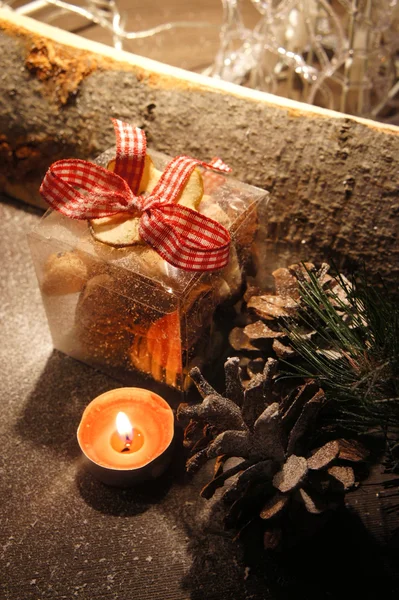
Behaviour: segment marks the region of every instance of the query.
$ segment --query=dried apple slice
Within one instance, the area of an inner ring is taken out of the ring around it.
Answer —
[[[109,217],[93,219],[89,222],[91,234],[96,240],[112,246],[119,247],[130,246],[144,243],[139,234],[139,214],[131,214],[119,213]],[[182,205],[197,210],[201,201],[203,194],[203,186],[202,175],[198,169],[194,169],[186,184],[183,189],[177,202]],[[162,172],[156,169],[150,156],[146,154],[144,168],[139,187],[139,194],[150,194],[153,190],[161,177]],[[114,171],[115,167],[115,159],[108,164],[108,170]]]
[[[192,209],[198,210],[203,194],[203,181],[202,176],[199,169],[195,168],[185,185],[177,201],[177,203]]]
[[[139,216],[134,217],[131,213],[127,216],[126,213],[119,213],[112,216],[90,220],[90,231],[92,235],[96,240],[115,247],[121,247],[145,243],[141,238],[139,234]]]
[[[181,356],[180,323],[177,311],[163,316],[150,326],[147,335],[148,351],[152,358],[152,364],[155,369],[159,366],[168,372],[168,377],[174,379],[176,375],[181,373],[182,369]]]
[[[174,387],[178,386],[182,371],[181,349],[179,316],[177,312],[173,312],[165,315],[153,323],[148,330],[145,335],[135,335],[130,350],[130,356],[133,366],[139,370],[149,374],[157,381],[165,382],[168,385]]]
[[[145,157],[144,167],[142,175],[138,192],[141,194],[146,191],[150,193],[159,179],[162,173],[156,169],[150,156],[147,154]],[[113,172],[115,171],[115,166],[116,162],[114,158],[107,164],[107,169]]]

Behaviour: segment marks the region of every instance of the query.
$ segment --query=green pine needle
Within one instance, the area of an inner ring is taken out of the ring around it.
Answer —
[[[302,359],[300,365],[296,367],[295,375],[314,378],[325,391],[330,404],[334,409],[334,420],[357,434],[375,430],[382,431],[389,444],[390,453],[397,456],[397,465],[399,466],[399,309],[386,293],[381,293],[370,283],[365,274],[358,280],[349,281],[339,275],[335,278],[341,286],[340,295],[328,289],[324,289],[315,274],[307,270],[308,277],[300,282],[301,306],[299,317],[286,322],[285,331],[293,347]],[[304,327],[315,332],[310,339],[303,336]]]

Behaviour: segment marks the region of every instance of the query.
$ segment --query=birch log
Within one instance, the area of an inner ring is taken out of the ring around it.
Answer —
[[[187,154],[206,160],[218,155],[233,167],[235,177],[271,191],[266,232],[271,243],[277,240],[304,247],[309,258],[334,258],[341,269],[364,262],[372,273],[380,272],[393,287],[398,273],[398,234],[399,194],[397,160],[399,153],[399,128],[340,114],[207,78],[108,47],[0,9],[0,191],[32,203],[38,203],[38,186],[49,163],[62,157],[93,158],[114,143],[111,116],[121,118],[145,129],[151,147],[172,155]]]

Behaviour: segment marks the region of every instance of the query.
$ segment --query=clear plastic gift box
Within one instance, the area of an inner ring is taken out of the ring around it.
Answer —
[[[255,244],[259,230],[259,211],[265,208],[268,192],[239,182],[232,177],[199,167],[205,190],[198,210],[224,225],[232,235],[228,267],[218,271],[192,272],[173,267],[150,247],[144,244],[116,248],[93,239],[89,222],[71,219],[50,209],[29,236],[29,242],[53,342],[55,348],[128,384],[157,382],[182,391],[189,385],[188,371],[195,366],[202,367],[217,360],[227,343],[223,308],[235,303],[242,296],[246,272],[253,269]],[[156,168],[162,170],[171,159],[167,156],[150,150]],[[97,165],[106,166],[115,154],[111,148],[97,159]]]

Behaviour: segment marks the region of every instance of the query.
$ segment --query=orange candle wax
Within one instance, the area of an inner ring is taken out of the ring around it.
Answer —
[[[174,418],[172,410],[165,400],[158,395],[148,390],[140,388],[119,388],[105,393],[94,399],[85,409],[77,433],[78,442],[91,470],[96,477],[107,484],[121,486],[131,485],[136,482],[154,478],[161,474],[169,463],[171,446],[174,433]]]

